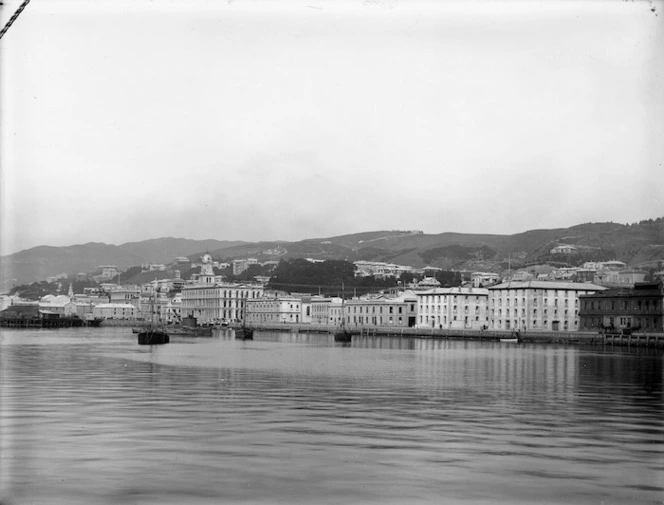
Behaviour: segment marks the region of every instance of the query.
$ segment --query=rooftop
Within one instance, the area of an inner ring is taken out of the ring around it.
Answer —
[[[511,281],[502,283],[488,288],[489,290],[510,289],[532,289],[555,290],[572,290],[577,291],[582,290],[601,291],[607,289],[607,288],[593,284],[587,283],[562,282],[539,281],[533,280],[527,281]]]

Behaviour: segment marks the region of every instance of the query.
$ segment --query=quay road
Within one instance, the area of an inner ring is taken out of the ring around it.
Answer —
[[[591,345],[621,345],[664,348],[664,333],[649,332],[626,334],[606,334],[597,332],[533,331],[525,331],[521,330],[519,334],[519,340],[524,343],[557,343]],[[375,327],[367,328],[359,327],[346,327],[351,333],[359,335],[446,339],[475,340],[497,340],[509,338],[513,338],[514,334],[509,330],[486,330],[421,328],[411,327],[407,328],[397,327]],[[302,323],[298,324],[273,324],[257,323],[250,326],[258,330],[288,331],[304,333],[333,333],[337,327],[331,326]]]
[[[589,332],[550,331],[522,330],[519,335],[521,343],[557,343],[587,345],[613,345],[664,348],[664,332],[635,332],[630,334]],[[513,338],[513,333],[508,330],[488,330],[421,328],[411,327],[406,328],[389,326],[367,328],[359,326],[347,328],[354,334],[358,335],[445,339],[474,340],[480,341],[485,340],[494,341],[506,338]],[[292,324],[288,323],[277,324],[253,323],[252,327],[258,330],[265,330],[307,333],[333,333],[337,327],[307,323]],[[101,327],[122,326],[128,327],[145,325],[150,323],[143,320],[114,320],[108,319],[101,323]],[[239,324],[232,324],[231,327],[239,327]],[[13,327],[29,327],[22,325],[17,325]]]

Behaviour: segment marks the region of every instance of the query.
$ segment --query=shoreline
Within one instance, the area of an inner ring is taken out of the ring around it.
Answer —
[[[543,331],[523,331],[519,333],[519,343],[558,343],[581,345],[616,345],[664,348],[664,333],[652,332],[641,332],[629,334],[605,334],[597,332]],[[385,336],[430,339],[450,339],[484,341],[497,341],[514,338],[513,333],[507,330],[438,329],[387,327],[368,328],[364,327],[348,328],[352,335],[365,336]],[[302,324],[252,324],[253,329],[267,331],[287,331],[299,333],[333,333],[337,327],[321,325],[314,325]]]

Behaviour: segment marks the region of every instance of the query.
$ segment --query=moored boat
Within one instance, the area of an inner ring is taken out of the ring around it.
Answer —
[[[174,335],[197,336],[212,336],[214,327],[193,327],[181,326],[177,326],[169,326],[168,330],[170,334]]]
[[[248,340],[252,340],[253,338],[254,330],[244,325],[240,326],[242,327],[234,329],[235,337],[237,339]]]
[[[159,328],[148,328],[138,333],[138,345],[155,345],[166,344],[170,342],[169,335],[163,329]]]
[[[86,324],[91,327],[100,327],[105,318],[99,317],[95,318],[86,320]]]
[[[510,337],[500,338],[500,342],[507,343],[519,343],[521,340],[519,331],[513,331]]]
[[[334,332],[334,341],[337,342],[351,342],[352,338],[352,335],[350,331],[347,330],[342,326]]]
[[[162,327],[155,325],[154,318],[154,290],[151,299],[151,322],[150,326],[141,329],[138,333],[138,345],[158,345],[170,343],[170,338],[167,332]]]
[[[334,332],[334,342],[351,342],[352,338],[351,332],[345,328],[345,320],[344,303],[345,305],[344,289],[343,282],[342,285],[342,289],[341,312],[341,319],[340,324]]]

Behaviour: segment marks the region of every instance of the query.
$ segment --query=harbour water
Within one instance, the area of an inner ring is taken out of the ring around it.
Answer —
[[[354,337],[352,344],[334,344],[332,335],[257,332],[253,341],[238,341],[227,330],[200,338],[173,336],[168,346],[139,346],[129,327],[48,330],[3,330],[0,336],[0,504],[51,504],[364,503],[587,503],[591,504],[664,503],[664,424],[663,363],[662,350],[434,340],[391,337]]]

